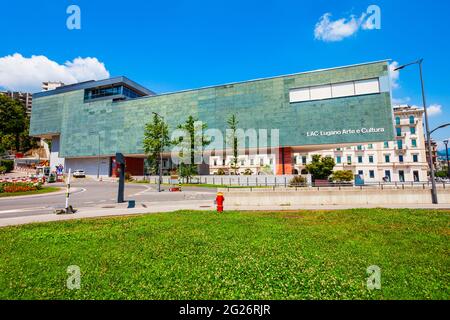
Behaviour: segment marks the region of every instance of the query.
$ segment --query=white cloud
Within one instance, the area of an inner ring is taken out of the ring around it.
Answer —
[[[317,23],[314,31],[315,39],[320,40],[327,42],[341,41],[345,38],[353,35],[360,29],[361,25],[366,15],[364,12],[358,20],[353,14],[348,18],[343,18],[336,20],[330,20],[332,13],[325,13],[320,19]]]
[[[76,58],[63,64],[59,64],[42,55],[36,56],[34,55],[29,58],[24,57],[18,53],[11,55],[0,57],[0,87],[9,90],[32,92],[37,92],[41,90],[42,81],[60,81],[69,84],[90,80],[108,79],[110,75],[104,64],[94,57]]]
[[[399,63],[397,61],[393,61],[393,62],[389,64],[390,73],[391,81],[391,85],[393,89],[395,89],[399,87],[398,81],[400,76],[400,72],[399,70],[395,71],[395,69],[399,67]]]
[[[442,114],[442,106],[438,104],[433,104],[429,106],[428,105],[427,110],[428,116],[433,117],[433,116],[437,116],[441,114]]]

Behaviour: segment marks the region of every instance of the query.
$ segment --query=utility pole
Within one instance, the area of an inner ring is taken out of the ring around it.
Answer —
[[[395,71],[401,70],[408,66],[415,64],[419,65],[422,95],[425,120],[426,130],[427,146],[429,157],[429,163],[431,180],[432,190],[432,204],[438,204],[436,184],[435,177],[435,172],[432,157],[431,134],[429,126],[427,107],[425,93],[422,65],[424,60],[422,59],[416,61],[399,67],[394,70]]]

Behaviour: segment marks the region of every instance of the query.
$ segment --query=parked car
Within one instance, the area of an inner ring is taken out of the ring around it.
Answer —
[[[85,171],[80,169],[79,170],[75,170],[73,173],[73,177],[78,178],[85,178],[86,174],[85,176]]]

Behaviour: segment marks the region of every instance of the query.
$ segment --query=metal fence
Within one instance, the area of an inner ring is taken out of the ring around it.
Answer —
[[[344,189],[352,188],[361,189],[367,188],[386,189],[398,189],[417,188],[424,189],[431,188],[431,181],[423,182],[366,182],[361,185],[357,185],[353,182],[347,183],[327,183],[322,181],[318,182],[313,182],[309,176],[304,176],[307,182],[298,184],[290,183],[295,176],[294,175],[276,176],[197,176],[193,177],[189,183],[193,185],[212,185],[225,188],[241,187],[258,188],[263,188],[265,187],[274,189],[279,188],[306,188],[327,189],[331,188]],[[158,182],[159,176],[137,177],[138,180],[144,180],[154,184]],[[437,182],[438,188],[450,188],[450,182]],[[162,176],[162,182],[166,184],[174,183],[169,176]],[[181,179],[181,183],[185,183],[188,181]]]

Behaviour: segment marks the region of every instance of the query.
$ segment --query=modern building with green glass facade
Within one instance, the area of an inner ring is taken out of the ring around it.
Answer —
[[[134,175],[143,174],[145,157],[142,144],[145,124],[151,120],[153,111],[163,116],[172,131],[190,115],[207,124],[208,128],[218,129],[225,133],[227,126],[227,119],[232,113],[238,117],[240,129],[278,130],[279,140],[277,156],[274,171],[278,174],[291,174],[292,155],[295,150],[321,148],[327,146],[386,141],[395,139],[388,60],[368,63],[227,84],[164,94],[157,94],[124,77],[120,77],[98,81],[90,81],[61,87],[50,91],[33,94],[30,135],[52,140],[51,167],[62,164],[67,168],[86,170],[88,174],[97,174],[98,159],[100,159],[100,175],[111,175],[114,171],[114,156],[117,151],[127,155],[127,169]]]

